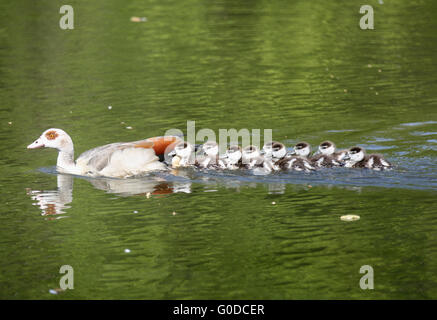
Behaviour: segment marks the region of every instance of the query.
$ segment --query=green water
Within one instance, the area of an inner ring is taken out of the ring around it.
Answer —
[[[75,30],[60,30],[59,1],[1,0],[0,5],[0,299],[83,299],[87,298],[144,299],[424,299],[437,298],[437,36],[436,1],[367,1],[375,11],[375,30],[359,29],[361,1],[129,1],[67,1],[75,9]],[[335,141],[340,149],[358,144],[373,152],[383,153],[397,167],[391,172],[370,172],[341,168],[308,174],[288,173],[257,177],[249,172],[200,172],[190,170],[122,181],[62,176],[54,173],[55,150],[25,150],[47,127],[62,128],[72,136],[77,154],[94,147],[116,141],[130,141],[163,134],[170,127],[185,131],[188,120],[196,121],[196,128],[273,129],[273,138],[290,146],[303,139],[315,146],[326,138]],[[59,287],[59,268],[66,264],[74,267],[74,288],[53,296],[48,291]],[[361,290],[359,285],[361,265],[374,267],[374,290]],[[340,221],[340,215],[356,214],[362,218],[354,222]],[[147,22],[130,22],[131,16],[146,17]]]

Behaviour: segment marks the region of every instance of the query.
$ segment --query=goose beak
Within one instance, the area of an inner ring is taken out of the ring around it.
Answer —
[[[350,156],[347,154],[343,156],[342,160],[350,160]]]
[[[42,140],[38,139],[36,140],[31,144],[27,146],[27,149],[34,149],[41,148],[45,146],[41,141]]]

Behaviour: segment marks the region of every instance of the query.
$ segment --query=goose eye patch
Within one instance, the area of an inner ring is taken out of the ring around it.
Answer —
[[[57,138],[58,137],[58,133],[55,131],[50,131],[45,134],[45,135],[48,140],[53,140]]]

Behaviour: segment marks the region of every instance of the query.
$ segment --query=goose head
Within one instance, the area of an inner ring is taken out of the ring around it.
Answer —
[[[189,143],[185,141],[181,141],[174,147],[174,151],[176,155],[183,159],[185,159],[189,158],[194,150],[194,147]]]
[[[26,147],[29,149],[34,149],[46,147],[48,148],[52,148],[56,149],[60,151],[66,151],[71,152],[73,149],[73,143],[71,137],[64,131],[60,129],[55,128],[51,128],[43,132],[41,136],[32,143]]]
[[[274,143],[275,142],[267,142],[269,143],[265,143],[261,151],[266,157],[271,157],[272,155],[272,147]]]
[[[357,146],[349,149],[345,158],[343,159],[348,160],[351,162],[359,162],[363,160],[365,156],[365,150],[362,148]]]
[[[287,151],[285,145],[279,142],[274,142],[272,145],[272,157],[276,159],[281,159],[286,156]]]
[[[310,145],[306,142],[298,142],[294,147],[294,153],[302,157],[308,157],[311,151],[311,149]]]
[[[330,155],[334,154],[336,147],[334,143],[330,141],[323,141],[319,146],[318,150],[321,154],[326,155]]]
[[[243,163],[248,164],[252,159],[260,156],[260,154],[259,150],[256,146],[252,145],[248,145],[250,146],[246,146],[242,151],[242,159]]]
[[[282,158],[286,155],[287,151],[285,145],[281,143],[276,141],[272,141],[272,142],[267,143],[264,145],[262,150],[267,158],[281,159]]]
[[[242,152],[240,147],[235,145],[228,148],[225,154],[225,156],[229,164],[237,164],[240,160],[242,156]]]
[[[202,148],[206,155],[210,157],[215,157],[218,155],[219,149],[218,144],[214,141],[207,141],[207,142],[203,144]]]

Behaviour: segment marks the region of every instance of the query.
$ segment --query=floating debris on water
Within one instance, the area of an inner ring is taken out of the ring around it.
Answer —
[[[9,125],[12,125],[12,122],[8,122]]]
[[[55,288],[57,289],[50,289],[49,292],[51,294],[57,295],[58,294],[64,291],[66,291],[60,288]]]
[[[111,110],[112,108],[112,106],[108,106],[108,110]]]
[[[173,217],[174,216],[177,214],[174,210],[172,213]]]
[[[273,205],[275,205],[277,203],[273,201],[272,204]]]
[[[139,212],[136,210],[134,210],[133,213],[137,214]]]
[[[360,219],[360,216],[356,215],[345,215],[340,217],[340,219],[343,221],[355,221]]]
[[[130,18],[131,23],[132,22],[146,22],[147,20],[147,18],[145,17],[134,17],[136,16]]]
[[[126,253],[130,253],[132,251],[129,249],[125,249],[124,252]]]
[[[149,192],[146,193],[146,198],[149,199],[151,195],[151,193]]]
[[[133,129],[131,126],[127,126],[126,129],[130,130]]]
[[[381,73],[383,71],[380,69],[378,69],[378,72]]]
[[[368,68],[372,68],[372,65],[370,64],[368,64]]]

